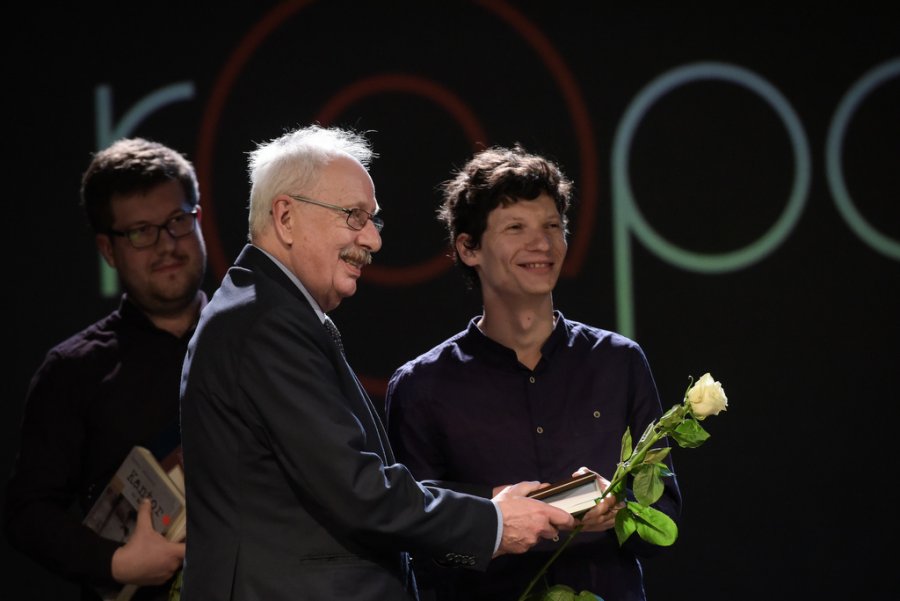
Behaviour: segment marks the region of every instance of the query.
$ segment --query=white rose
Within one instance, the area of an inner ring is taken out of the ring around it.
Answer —
[[[688,398],[693,415],[701,420],[710,415],[717,415],[719,412],[727,409],[727,398],[720,382],[714,380],[710,374],[706,373],[692,386],[688,393]]]

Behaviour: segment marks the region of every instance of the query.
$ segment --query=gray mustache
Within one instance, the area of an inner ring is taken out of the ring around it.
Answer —
[[[342,252],[339,257],[343,260],[347,260],[364,265],[369,265],[372,261],[372,253],[362,249],[355,249]]]

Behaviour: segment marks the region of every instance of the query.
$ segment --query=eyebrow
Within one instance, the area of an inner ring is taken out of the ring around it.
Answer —
[[[195,207],[186,210],[182,208],[175,211],[177,212],[170,213],[168,217],[165,217],[163,223],[164,223],[174,218],[191,213]],[[136,227],[140,227],[143,225],[159,225],[155,223],[148,220],[141,220],[134,223],[123,228],[123,230],[132,229]]]

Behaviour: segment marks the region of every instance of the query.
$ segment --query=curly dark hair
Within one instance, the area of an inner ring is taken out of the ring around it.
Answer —
[[[456,265],[462,268],[469,287],[478,288],[480,284],[476,271],[461,260],[455,242],[461,233],[469,236],[466,246],[471,249],[478,249],[487,225],[488,215],[500,205],[507,206],[521,200],[533,200],[543,193],[552,197],[565,227],[572,197],[573,185],[556,163],[544,157],[529,153],[518,143],[511,148],[497,146],[485,149],[475,154],[455,176],[442,184],[443,202],[437,212],[439,220],[445,224]]]

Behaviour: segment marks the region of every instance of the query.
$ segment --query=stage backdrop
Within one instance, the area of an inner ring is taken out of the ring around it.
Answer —
[[[77,203],[80,175],[95,150],[122,136],[142,135],[182,149],[198,167],[210,267],[205,288],[211,293],[246,240],[246,152],[291,127],[316,122],[368,131],[380,156],[371,168],[386,225],[383,246],[354,296],[335,311],[352,364],[379,405],[387,378],[398,365],[463,328],[480,307],[451,266],[435,215],[439,185],[479,147],[517,143],[556,159],[577,184],[569,254],[554,300],[567,317],[630,335],[645,348],[666,408],[679,400],[689,378],[709,371],[724,384],[731,403],[727,413],[705,422],[713,437],[701,449],[672,453],[685,497],[682,532],[673,549],[645,565],[651,600],[871,599],[899,591],[892,548],[897,535],[894,449],[898,419],[900,266],[900,24],[896,17],[822,8],[730,8],[719,4],[667,3],[621,8],[607,2],[370,2],[298,0],[280,3],[79,3],[79,8],[24,4],[25,19],[6,23],[6,121],[15,134],[7,148],[7,259],[15,267],[5,293],[13,299],[13,346],[8,351],[0,467],[5,476],[14,461],[26,387],[47,349],[114,307],[118,284],[101,266]],[[27,590],[19,599],[71,599],[74,592],[2,541],[4,589],[16,581]]]

